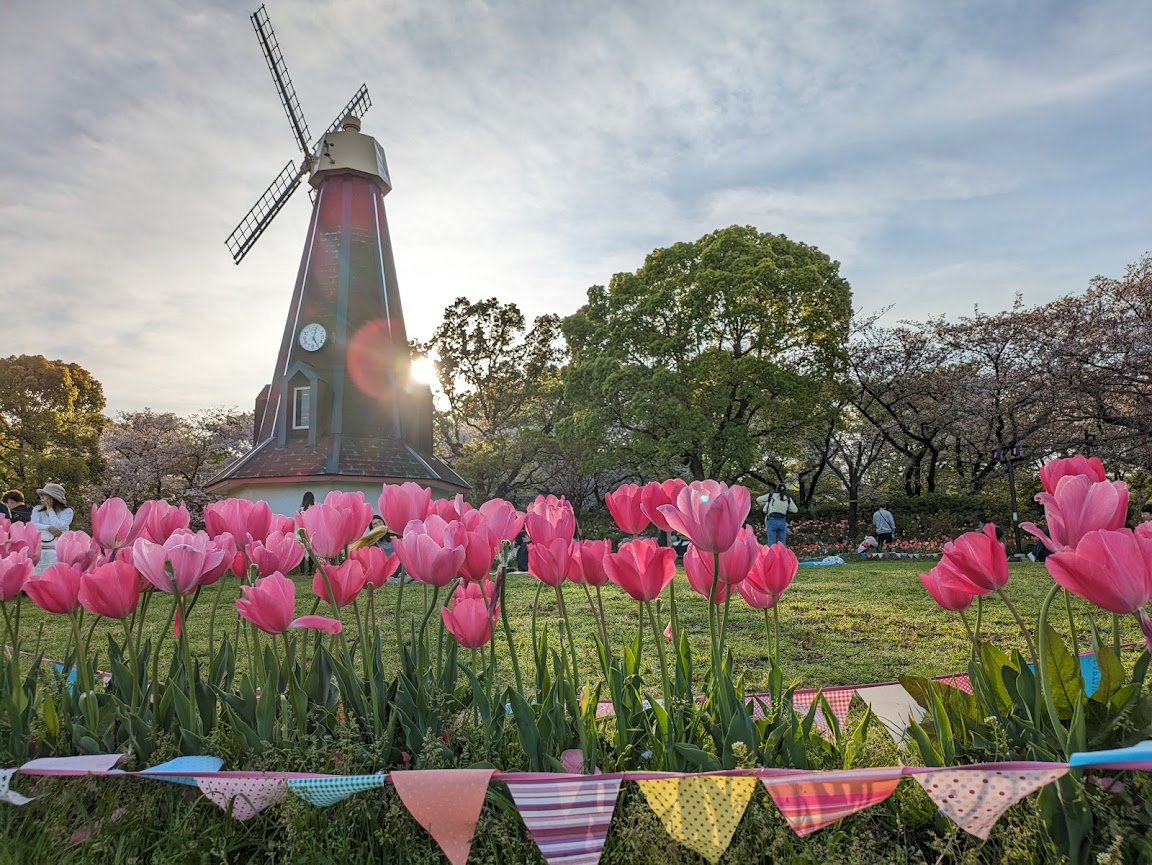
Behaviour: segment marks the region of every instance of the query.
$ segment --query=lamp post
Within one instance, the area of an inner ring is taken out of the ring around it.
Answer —
[[[1016,553],[1020,554],[1023,548],[1019,522],[1019,518],[1014,470],[1014,464],[1024,458],[1023,448],[1019,446],[1005,449],[998,449],[993,452],[992,458],[1007,467],[1012,514],[1012,522],[1014,533]]]

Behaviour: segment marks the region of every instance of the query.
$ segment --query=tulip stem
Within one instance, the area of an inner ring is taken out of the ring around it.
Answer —
[[[669,721],[666,731],[666,738],[673,738],[667,734],[673,729],[672,719],[673,711],[671,688],[665,649],[658,623],[652,608],[652,601],[642,602],[647,611],[657,648],[657,652],[661,670],[665,712]],[[665,747],[667,751],[672,752],[671,741],[666,741]]]
[[[777,598],[772,607],[774,623],[774,638],[775,646],[774,651],[775,657],[778,661],[780,653],[780,631],[781,631],[779,615],[779,598]]]
[[[978,645],[980,641],[982,630],[983,604],[983,595],[976,596],[976,603],[977,609],[975,626],[974,631],[974,642]]]
[[[128,665],[132,680],[132,701],[130,705],[130,712],[135,713],[140,705],[140,696],[139,677],[137,667],[137,657],[132,644],[132,634],[128,619],[121,619],[125,634],[125,642],[124,646],[125,652],[129,654]]]
[[[957,611],[966,631],[971,645],[970,658],[970,662],[976,658],[977,654],[977,644],[974,632],[968,622],[963,610]]]
[[[1031,635],[1017,609],[1002,588],[997,590],[997,593],[1003,601],[1015,619],[1020,630],[1025,640],[1034,666],[1038,668],[1038,656],[1036,648]]]
[[[709,621],[712,657],[712,668],[713,682],[717,681],[721,673],[720,666],[720,638],[718,634],[717,599],[720,572],[719,553],[712,553],[713,561],[713,580],[709,595]]]
[[[1064,595],[1065,604],[1070,630],[1070,634],[1074,655],[1079,657],[1079,643],[1078,630],[1075,621],[1071,594],[1065,588]]]
[[[1120,614],[1112,613],[1113,621],[1112,632],[1114,652],[1118,660],[1121,656],[1121,641],[1120,618]]]
[[[772,632],[772,628],[769,616],[769,608],[765,607],[763,610],[765,627],[766,648],[769,658],[770,670],[776,667],[775,655],[773,647]]]
[[[502,623],[509,649],[517,691],[522,696],[524,692],[521,672],[513,636],[508,617],[507,608],[505,601],[505,590],[506,580],[501,580],[499,592]]]
[[[406,580],[405,575],[402,571],[398,571],[398,590],[395,609],[395,626],[397,646],[401,667],[401,671],[403,671],[405,653],[404,652],[404,646],[402,620],[403,613],[402,604],[402,597]]]
[[[80,623],[76,611],[70,613],[76,647],[77,690],[81,691],[79,698],[83,703],[83,707],[89,732],[94,739],[98,737],[96,707],[94,690],[89,670],[87,653],[81,643]]]
[[[1043,698],[1054,733],[1067,758],[1068,744],[1067,733],[1059,717],[1049,681],[1047,633],[1047,621],[1050,607],[1056,595],[1062,588],[1058,585],[1053,585],[1042,604],[1039,621],[1039,631],[1040,655],[1037,663],[1034,655],[1034,662],[1039,681],[1037,687]]]
[[[218,584],[210,612],[209,620],[208,641],[208,646],[210,661],[215,652],[214,634],[216,615],[222,596],[225,583],[223,576],[218,580]]]

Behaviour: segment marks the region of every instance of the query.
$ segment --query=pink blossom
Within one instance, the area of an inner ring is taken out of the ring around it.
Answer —
[[[432,495],[431,490],[413,482],[407,482],[401,485],[384,485],[378,503],[380,513],[386,525],[395,532],[399,533],[413,520],[424,520],[428,514]]]

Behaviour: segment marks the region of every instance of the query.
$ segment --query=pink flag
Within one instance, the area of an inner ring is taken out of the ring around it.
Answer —
[[[987,839],[993,826],[1005,810],[1032,792],[1058,779],[1068,771],[1068,766],[1044,763],[1012,762],[985,766],[944,768],[925,771],[913,770],[914,776],[943,813],[967,832],[983,839]]]
[[[804,836],[859,811],[883,801],[891,795],[896,788],[902,775],[902,767],[883,768],[837,771],[810,772],[771,777],[761,777],[761,781],[791,827],[798,835]]]
[[[793,693],[793,705],[795,710],[803,716],[807,713],[811,705],[816,699],[818,693],[822,693],[840,724],[843,725],[846,721],[852,698],[855,693],[855,687],[826,688],[821,691],[813,690],[798,690]],[[829,727],[823,715],[823,708],[819,708],[815,716],[815,725],[820,731],[825,733],[829,732]]]
[[[414,818],[429,832],[453,865],[466,865],[475,828],[494,769],[437,769],[395,772],[389,776],[405,806]]]
[[[52,775],[71,775],[102,774],[112,769],[126,755],[120,754],[97,754],[66,757],[38,758],[27,762],[21,766],[19,771],[23,774]]]
[[[207,798],[226,811],[231,804],[233,817],[240,821],[246,821],[261,811],[285,798],[288,792],[288,788],[283,777],[223,778],[199,777],[197,781],[199,788]]]
[[[597,865],[611,822],[621,782],[621,776],[610,776],[566,778],[546,773],[502,774],[501,779],[507,784],[522,817],[548,865]]]

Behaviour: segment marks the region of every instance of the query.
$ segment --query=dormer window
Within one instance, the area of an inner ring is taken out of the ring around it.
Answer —
[[[311,412],[310,398],[311,386],[293,388],[292,430],[306,430],[310,428]]]

